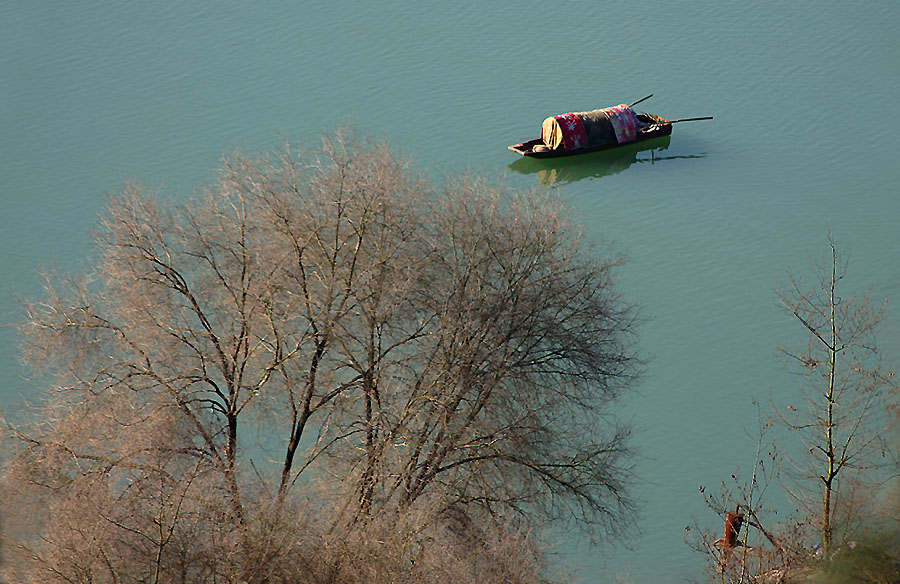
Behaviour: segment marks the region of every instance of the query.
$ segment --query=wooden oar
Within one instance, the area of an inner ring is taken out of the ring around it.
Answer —
[[[691,121],[708,120],[710,120],[714,118],[711,116],[707,116],[709,117],[704,117],[686,118],[668,121],[667,123],[673,124],[675,123]]]
[[[629,105],[629,107],[633,107],[638,104],[654,96],[651,94]]]

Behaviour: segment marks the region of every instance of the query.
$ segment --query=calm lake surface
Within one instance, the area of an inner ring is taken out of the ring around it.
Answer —
[[[643,349],[651,360],[639,393],[624,406],[636,425],[644,520],[629,547],[591,548],[580,536],[560,535],[553,543],[561,564],[575,568],[580,582],[681,582],[696,575],[703,562],[684,545],[684,527],[692,522],[718,527],[718,519],[703,506],[698,490],[753,464],[756,412],[750,397],[791,396],[797,386],[775,353],[778,345],[802,339],[803,332],[776,307],[772,291],[790,264],[801,270],[826,251],[828,228],[852,259],[848,278],[856,287],[893,300],[880,341],[885,357],[900,364],[900,171],[894,115],[900,103],[900,9],[895,2],[800,0],[593,3],[437,1],[399,2],[230,2],[80,3],[75,2],[0,2],[0,320],[9,324],[22,318],[15,299],[39,294],[41,265],[77,270],[90,258],[90,233],[107,195],[132,179],[174,193],[189,193],[210,180],[223,152],[275,147],[282,135],[296,142],[317,140],[321,130],[348,123],[390,142],[438,178],[472,168],[525,187],[559,188],[593,235],[612,240],[631,257],[622,279],[623,292],[644,306]],[[612,156],[588,156],[555,164],[519,160],[505,146],[538,135],[543,117],[637,100],[650,92],[656,96],[638,107],[672,118],[713,115],[716,120],[676,125],[672,139]],[[10,411],[41,389],[24,381],[11,329],[0,331],[0,404]]]

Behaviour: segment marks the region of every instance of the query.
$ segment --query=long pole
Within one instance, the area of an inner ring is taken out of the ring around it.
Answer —
[[[666,123],[674,124],[675,123],[691,121],[708,120],[714,119],[711,115],[706,117],[684,118],[682,119],[672,120]]]
[[[638,104],[654,96],[651,94],[637,101],[630,104],[629,107],[633,107]]]

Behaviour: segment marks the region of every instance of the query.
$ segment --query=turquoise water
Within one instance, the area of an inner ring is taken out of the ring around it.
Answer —
[[[106,4],[86,2],[0,2],[0,275],[0,320],[19,320],[16,297],[38,294],[40,266],[83,267],[91,253],[88,237],[104,199],[129,179],[185,194],[207,182],[223,152],[276,146],[282,138],[316,140],[321,129],[349,123],[390,142],[438,177],[473,168],[526,187],[561,188],[593,234],[614,240],[632,259],[623,276],[623,290],[644,306],[643,348],[652,359],[639,394],[626,405],[637,426],[645,520],[629,548],[590,549],[578,536],[559,536],[560,561],[579,569],[581,581],[680,582],[701,564],[683,542],[683,527],[691,522],[714,523],[696,491],[699,484],[714,485],[738,466],[750,467],[755,445],[742,431],[756,428],[751,396],[791,395],[795,384],[776,357],[776,347],[803,335],[775,306],[772,291],[789,264],[801,268],[825,250],[827,229],[852,256],[850,280],[894,300],[880,343],[885,356],[900,363],[900,235],[898,229],[900,178],[893,115],[900,101],[900,11],[893,2],[777,1],[659,3],[642,0],[620,3],[349,2],[269,2],[254,6],[240,2]],[[505,146],[536,135],[545,116],[632,101],[654,93],[641,107],[671,118],[714,115],[715,121],[676,125],[671,139],[608,156],[595,155],[553,164],[519,160]],[[0,330],[0,402],[13,409],[38,388],[23,381],[10,328]]]

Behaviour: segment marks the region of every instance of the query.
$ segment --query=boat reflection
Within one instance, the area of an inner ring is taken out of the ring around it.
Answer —
[[[704,158],[705,155],[684,155],[660,156],[669,146],[672,137],[666,136],[630,145],[584,155],[545,159],[522,157],[506,167],[519,174],[536,174],[540,184],[544,186],[564,185],[588,178],[599,178],[620,173],[636,163],[648,163],[652,165],[664,160],[695,158]]]

